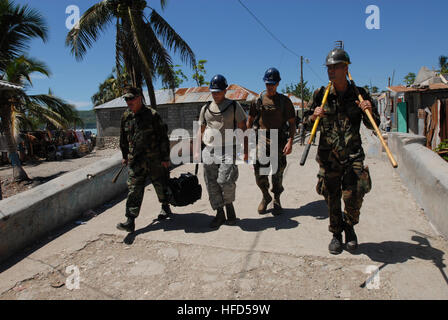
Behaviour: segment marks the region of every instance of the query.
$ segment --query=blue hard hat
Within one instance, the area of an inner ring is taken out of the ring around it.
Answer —
[[[228,85],[226,79],[223,75],[217,74],[211,79],[209,88],[211,92],[217,92],[222,91],[226,89]]]
[[[276,68],[272,67],[267,70],[264,75],[263,80],[266,84],[276,84],[280,82],[281,78],[280,79],[280,74],[278,70]]]

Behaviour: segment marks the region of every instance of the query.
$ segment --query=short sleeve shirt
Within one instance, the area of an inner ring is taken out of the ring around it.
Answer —
[[[260,126],[260,129],[280,129],[287,121],[291,119],[295,119],[295,113],[293,105],[289,98],[282,94],[277,93],[272,97],[268,97],[266,93],[262,95],[262,101],[261,106],[257,106],[258,98],[251,103],[249,115],[255,117],[260,113],[260,118],[259,122]]]
[[[214,139],[213,134],[215,130],[219,131],[221,135],[221,145],[229,145],[233,144],[233,141],[225,141],[225,130],[229,129],[233,130],[237,128],[235,124],[246,120],[247,117],[245,112],[239,103],[235,101],[235,109],[232,104],[233,100],[226,99],[218,105],[213,100],[207,109],[205,104],[201,110],[199,120],[200,124],[206,126],[203,137],[204,144],[211,146],[218,146],[220,143]]]

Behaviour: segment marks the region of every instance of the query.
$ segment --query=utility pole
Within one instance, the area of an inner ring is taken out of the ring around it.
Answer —
[[[303,91],[303,56],[301,56],[301,100],[302,116],[302,121],[303,119],[304,111],[303,98],[304,100]]]
[[[303,120],[304,118],[304,98],[303,89],[304,91],[303,84],[303,56],[301,56],[301,97],[301,128],[300,137],[301,145],[305,144],[304,143],[305,133]]]

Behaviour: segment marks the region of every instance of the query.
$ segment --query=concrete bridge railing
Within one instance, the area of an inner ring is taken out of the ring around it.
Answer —
[[[77,218],[89,209],[97,207],[113,199],[126,190],[127,170],[126,167],[114,185],[111,181],[114,175],[119,169],[121,165],[121,152],[118,152],[110,158],[100,160],[95,163],[64,175],[32,189],[0,201],[0,262],[5,260],[16,252],[57,228]]]
[[[448,239],[448,163],[433,151],[425,147],[425,137],[417,135],[404,133],[388,133],[388,145],[397,161],[398,165],[397,170],[403,183],[408,189],[414,197],[419,205],[424,209],[425,213],[437,231]]]

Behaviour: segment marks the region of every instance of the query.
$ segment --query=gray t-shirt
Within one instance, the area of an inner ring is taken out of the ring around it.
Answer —
[[[235,129],[238,127],[233,124],[237,124],[242,121],[246,121],[247,115],[239,103],[235,101],[235,111],[232,105],[233,100],[226,99],[218,105],[213,100],[206,111],[206,105],[203,106],[201,110],[199,119],[200,125],[206,126],[203,137],[204,144],[208,146],[217,146],[219,145],[218,141],[214,141],[213,134],[216,130],[220,132],[221,136],[222,145],[232,145],[234,141],[225,141],[225,129]]]

